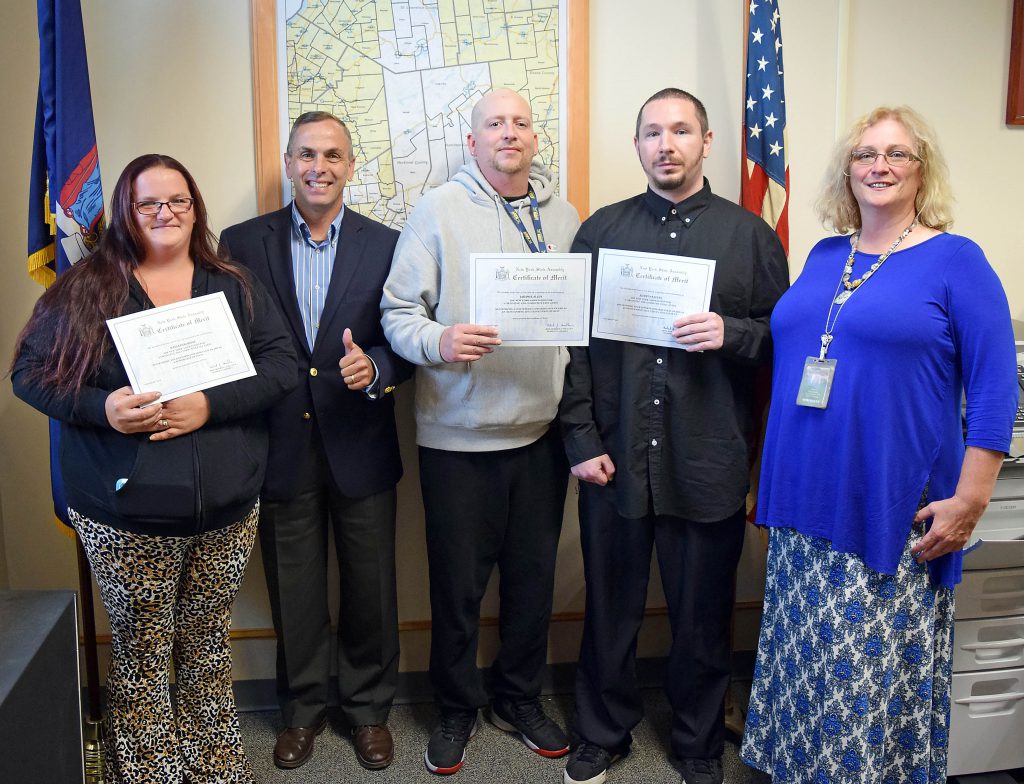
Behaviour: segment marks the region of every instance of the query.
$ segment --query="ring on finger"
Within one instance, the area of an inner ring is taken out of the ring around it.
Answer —
[[[169,427],[169,421],[166,419],[160,419],[158,423],[160,427],[165,428],[165,429]]]

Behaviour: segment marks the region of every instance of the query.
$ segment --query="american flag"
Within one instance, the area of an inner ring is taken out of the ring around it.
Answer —
[[[788,148],[786,142],[786,116],[784,92],[781,23],[777,0],[748,0],[749,21],[746,45],[745,114],[743,133],[743,158],[741,182],[741,206],[763,217],[776,231],[787,254],[789,250],[788,212],[789,180]]]

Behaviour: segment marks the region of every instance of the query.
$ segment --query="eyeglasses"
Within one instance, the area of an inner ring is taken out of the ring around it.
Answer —
[[[884,152],[878,152],[870,148],[856,149],[850,154],[851,165],[864,167],[873,165],[879,156],[883,156],[889,165],[895,167],[906,166],[915,161],[919,162],[923,159],[906,150],[897,148]]]
[[[133,205],[139,214],[149,216],[158,215],[165,204],[173,214],[181,214],[189,212],[192,208],[195,199],[188,197],[180,197],[167,201],[162,201],[148,200],[135,202]]]

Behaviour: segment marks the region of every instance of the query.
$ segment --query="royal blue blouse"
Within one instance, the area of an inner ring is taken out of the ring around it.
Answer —
[[[774,343],[773,392],[762,461],[757,517],[759,524],[785,527],[830,540],[834,550],[859,555],[870,568],[882,573],[895,574],[924,488],[930,500],[946,499],[955,493],[965,450],[960,401],[966,392],[966,445],[1006,452],[1009,447],[1017,401],[1016,358],[1007,300],[999,280],[978,245],[964,237],[945,233],[895,253],[849,299],[837,317],[827,357],[837,360],[829,403],[825,410],[795,405],[806,357],[818,355],[827,315],[851,247],[848,236],[825,238],[814,247],[798,280],[778,302],[770,322]],[[960,580],[963,554],[957,551],[930,562],[932,582],[952,587]],[[852,278],[859,278],[878,256],[857,252]]]

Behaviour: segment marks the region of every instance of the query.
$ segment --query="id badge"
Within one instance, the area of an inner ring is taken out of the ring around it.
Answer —
[[[805,363],[796,401],[796,405],[823,409],[827,407],[834,376],[836,364],[836,359],[819,359],[818,357],[808,356]]]

